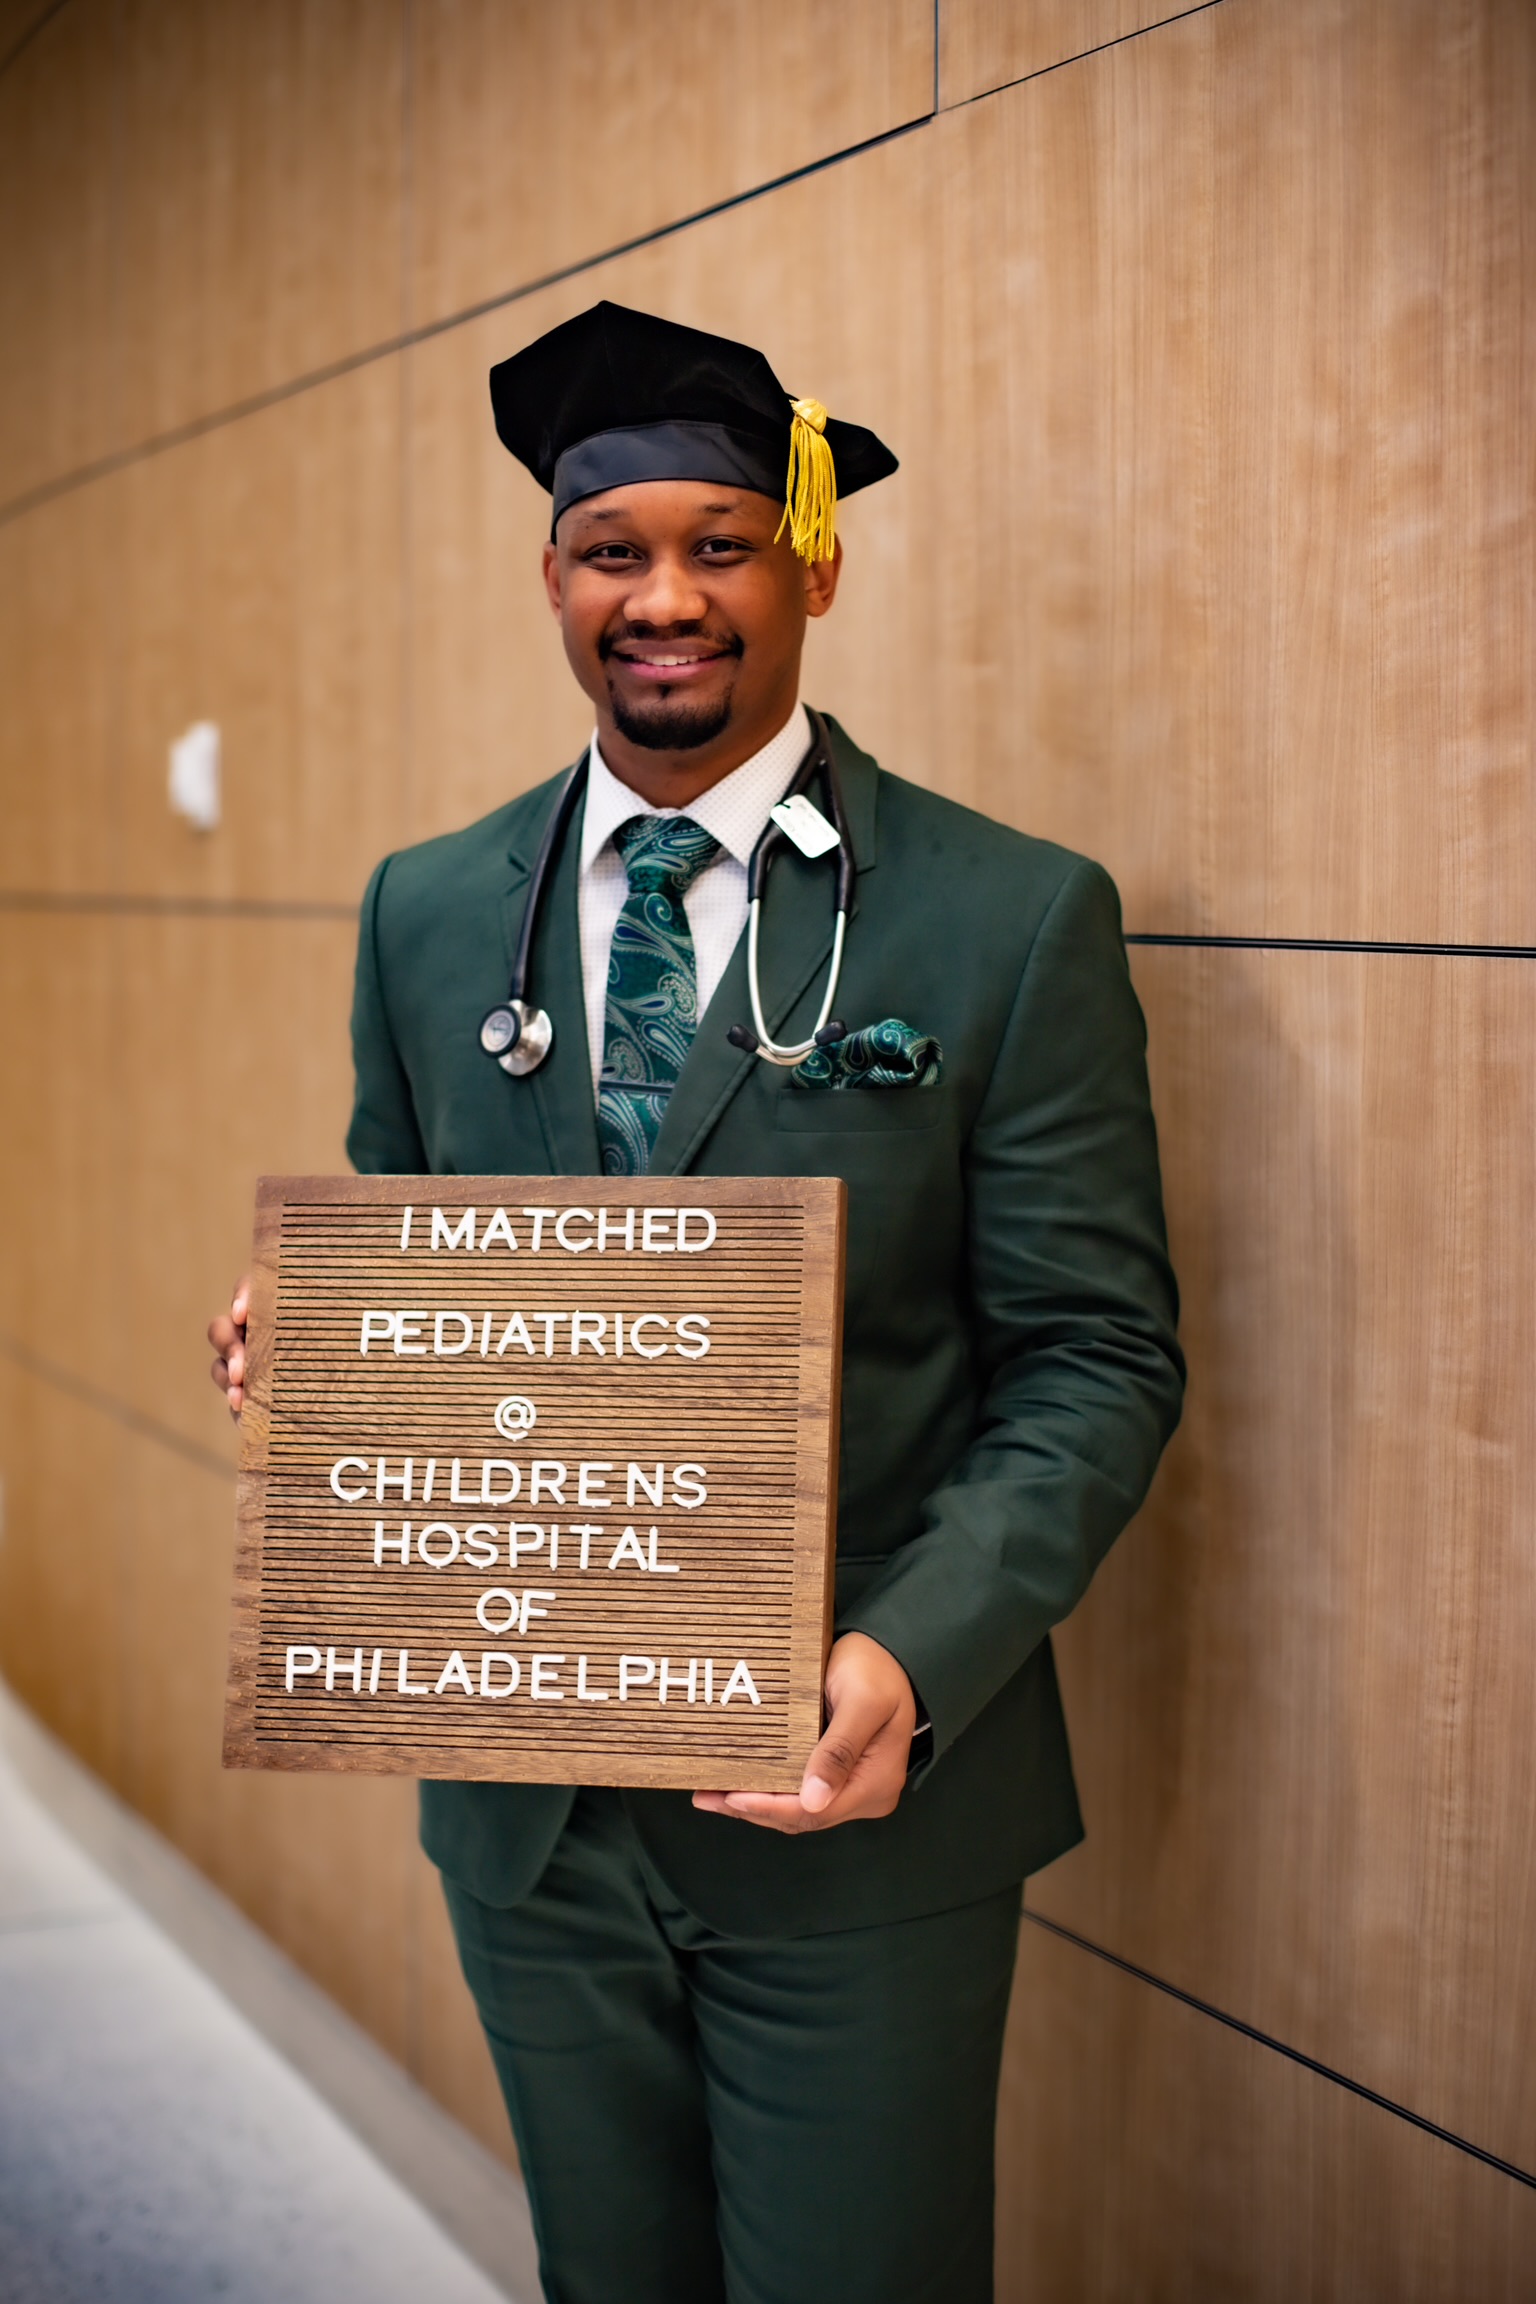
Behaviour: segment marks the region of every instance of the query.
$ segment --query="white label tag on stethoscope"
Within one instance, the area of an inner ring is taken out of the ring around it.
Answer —
[[[770,812],[772,818],[807,858],[819,857],[840,844],[837,830],[803,793],[796,793],[775,805]]]

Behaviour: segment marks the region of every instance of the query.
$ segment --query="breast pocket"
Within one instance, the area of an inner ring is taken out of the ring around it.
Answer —
[[[915,1088],[870,1088],[846,1090],[787,1088],[776,1099],[775,1125],[778,1130],[799,1134],[841,1137],[858,1134],[889,1134],[931,1129],[941,1124],[949,1100],[943,1087]]]

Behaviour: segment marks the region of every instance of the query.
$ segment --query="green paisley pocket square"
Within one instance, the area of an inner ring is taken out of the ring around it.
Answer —
[[[888,1019],[851,1033],[827,1048],[817,1048],[790,1073],[793,1084],[799,1088],[837,1091],[860,1088],[928,1088],[940,1083],[944,1055],[938,1041],[897,1019]]]

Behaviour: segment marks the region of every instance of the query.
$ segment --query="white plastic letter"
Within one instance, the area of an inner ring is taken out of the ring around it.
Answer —
[[[529,1677],[528,1694],[531,1700],[564,1701],[564,1694],[558,1687],[545,1685],[546,1679],[554,1680],[559,1666],[566,1660],[564,1654],[535,1654],[529,1658]]]
[[[607,1564],[610,1571],[615,1569],[628,1558],[643,1572],[647,1571],[648,1565],[634,1526],[628,1526],[624,1531]]]
[[[439,1522],[425,1525],[416,1537],[417,1556],[425,1563],[439,1569],[451,1564],[460,1554],[460,1537],[457,1529],[448,1524]],[[428,1548],[428,1537],[447,1539],[447,1548],[438,1553]]]
[[[604,1461],[583,1461],[577,1467],[577,1505],[582,1508],[609,1509],[612,1501],[607,1492],[607,1485],[603,1476],[613,1469],[612,1463]]]
[[[753,1705],[760,1705],[761,1700],[745,1661],[738,1661],[733,1670],[720,1697],[721,1707],[727,1706],[734,1695],[747,1695]]]
[[[624,1210],[622,1225],[608,1209],[599,1210],[597,1216],[597,1245],[600,1253],[605,1252],[610,1234],[622,1235],[625,1251],[632,1251],[634,1246],[635,1210],[632,1205]]]
[[[527,1589],[523,1594],[519,1625],[519,1633],[526,1638],[530,1620],[534,1618],[546,1619],[550,1612],[547,1608],[533,1604],[539,1601],[554,1601],[558,1596],[556,1592],[549,1590]]]
[[[476,1616],[483,1629],[495,1636],[502,1636],[514,1630],[519,1624],[520,1606],[517,1594],[506,1588],[491,1588],[482,1593],[476,1604]],[[501,1622],[493,1622],[487,1611],[492,1603],[505,1605],[506,1615]]]
[[[649,1559],[648,1564],[650,1573],[680,1573],[679,1567],[676,1563],[669,1564],[658,1562],[658,1528],[652,1524],[649,1535]]]
[[[330,1485],[334,1494],[343,1501],[349,1503],[362,1500],[367,1494],[366,1481],[364,1486],[355,1488],[342,1487],[338,1477],[344,1469],[355,1468],[366,1474],[368,1467],[368,1460],[356,1457],[342,1457],[333,1465],[330,1476]]]

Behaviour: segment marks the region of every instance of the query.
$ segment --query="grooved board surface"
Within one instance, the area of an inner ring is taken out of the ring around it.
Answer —
[[[821,1677],[829,1615],[844,1187],[838,1180],[423,1178],[263,1179],[258,1187],[226,1756],[230,1764],[564,1782],[793,1789],[821,1729]]]

